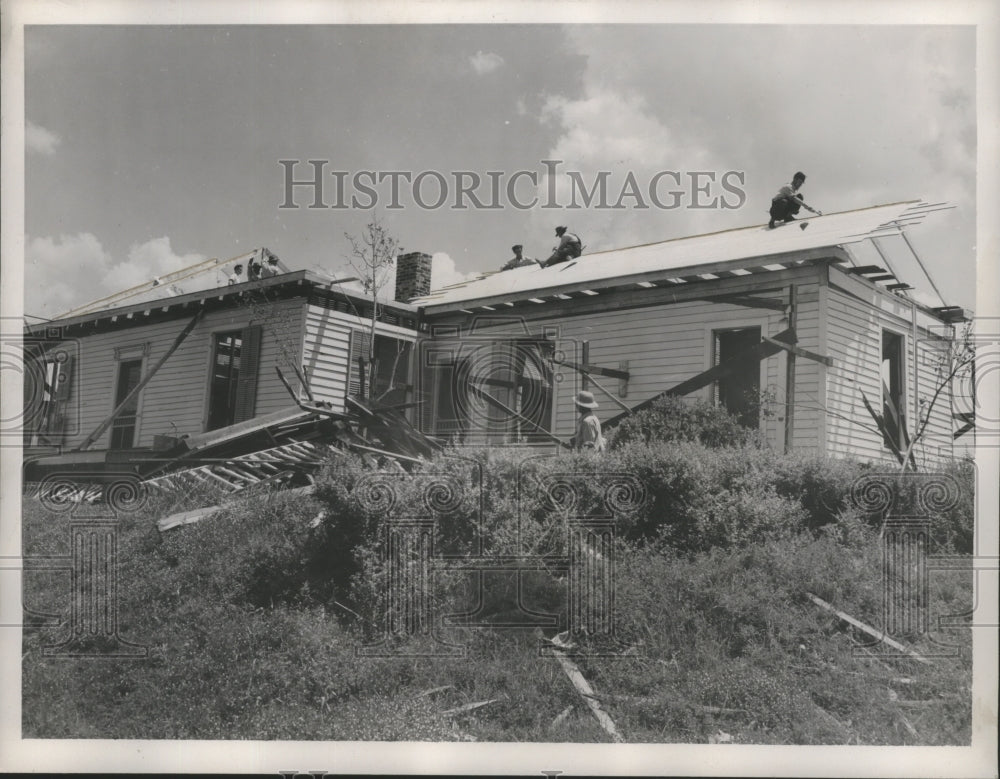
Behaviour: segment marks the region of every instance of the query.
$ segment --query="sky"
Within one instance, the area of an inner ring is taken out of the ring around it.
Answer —
[[[347,233],[358,234],[377,216],[406,250],[433,254],[435,288],[503,265],[518,242],[529,256],[548,256],[559,224],[580,235],[588,252],[765,223],[771,195],[798,170],[806,172],[805,199],[826,213],[904,200],[949,201],[958,207],[930,215],[908,235],[948,304],[975,309],[976,41],[971,26],[437,24],[309,26],[33,26],[25,29],[25,312],[45,318],[206,258],[230,258],[265,245],[289,267],[339,274],[349,267]],[[571,175],[589,191],[606,170],[607,202],[569,209]],[[323,203],[315,209],[310,187],[287,188],[285,159],[298,181],[313,176],[308,160],[323,160]],[[459,191],[455,176],[464,170],[482,179],[474,193],[484,207]],[[364,170],[383,177],[371,198],[353,183]],[[445,181],[446,204],[431,209],[440,192],[438,173]],[[335,172],[345,184],[339,200]],[[400,190],[392,203],[393,174]]]

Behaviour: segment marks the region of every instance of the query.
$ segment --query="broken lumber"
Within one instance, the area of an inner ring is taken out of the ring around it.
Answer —
[[[760,361],[776,354],[782,350],[781,344],[796,344],[797,336],[794,328],[789,327],[773,336],[759,342],[753,347],[710,368],[630,408],[632,414],[649,407],[662,398],[669,396],[684,396],[726,377],[745,364]],[[619,425],[628,415],[624,412],[602,423],[602,427],[607,430]]]
[[[625,739],[617,729],[612,719],[602,708],[593,690],[579,669],[559,647],[553,645],[553,654],[577,691],[582,697],[601,727],[618,743],[624,743]]]
[[[543,428],[532,420],[520,414],[507,406],[499,400],[484,392],[477,387],[470,383],[468,388],[492,405],[510,415],[528,423],[534,427],[536,431],[566,449],[572,449],[572,446],[553,434]]]
[[[565,708],[561,713],[557,715],[549,725],[549,729],[555,729],[565,721],[573,710],[573,704]]]
[[[228,503],[215,505],[173,514],[157,521],[157,529],[162,532],[180,526],[194,523],[218,513],[229,505]],[[313,484],[302,487],[282,491],[282,494],[289,496],[311,494],[315,488]]]
[[[872,627],[841,611],[812,593],[806,592],[806,596],[818,606],[834,614],[840,619],[874,638],[903,653],[919,662],[930,665],[931,661],[919,654]]]
[[[552,364],[572,368],[584,376],[586,380],[593,383],[599,390],[629,415],[633,412],[629,406],[594,378],[593,372],[597,372],[601,375],[609,375],[627,381],[631,375],[627,372],[601,368],[587,364],[581,365],[567,361],[559,361],[549,357]]]
[[[502,699],[497,698],[471,703],[441,712],[442,716],[453,716],[459,714],[466,713],[493,703],[497,702]]]

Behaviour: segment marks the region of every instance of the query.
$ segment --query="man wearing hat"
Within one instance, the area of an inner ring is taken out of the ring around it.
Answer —
[[[587,391],[579,391],[576,397],[575,404],[580,414],[577,424],[576,432],[571,441],[572,446],[578,450],[590,450],[601,452],[605,450],[605,441],[602,434],[600,421],[594,411],[598,406],[592,393]]]
[[[269,278],[280,274],[281,270],[278,264],[278,258],[274,255],[269,255],[261,270],[261,278]]]
[[[521,244],[517,244],[512,247],[512,251],[514,252],[514,257],[505,264],[501,269],[501,271],[511,270],[515,268],[534,264],[536,260],[522,255],[523,246]]]
[[[555,228],[556,235],[560,240],[559,246],[555,247],[552,254],[547,260],[538,262],[542,267],[546,267],[580,257],[582,253],[582,243],[580,239],[577,235],[567,232],[566,226],[559,226]]]

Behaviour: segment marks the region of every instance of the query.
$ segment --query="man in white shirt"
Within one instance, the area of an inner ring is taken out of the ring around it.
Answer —
[[[769,213],[770,217],[768,227],[773,229],[777,222],[795,221],[795,216],[802,207],[818,216],[823,214],[805,203],[802,195],[799,191],[806,178],[805,174],[801,172],[795,172],[791,184],[782,186],[773,198]]]
[[[512,250],[514,253],[514,257],[505,264],[501,269],[503,271],[510,270],[519,267],[536,264],[533,258],[522,256],[523,246],[519,244],[512,246]]]

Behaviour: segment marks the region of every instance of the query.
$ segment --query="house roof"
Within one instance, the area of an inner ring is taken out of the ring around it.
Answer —
[[[228,277],[236,263],[248,267],[251,261],[260,261],[267,255],[274,256],[264,247],[238,256],[222,260],[215,258],[200,261],[191,265],[71,309],[55,318],[60,320],[99,311],[161,300],[228,285]],[[278,266],[283,274],[289,270],[279,259]]]
[[[899,235],[903,228],[917,223],[929,212],[951,206],[908,201],[809,218],[807,230],[794,222],[771,229],[761,225],[681,238],[626,248],[585,254],[578,259],[549,267],[527,266],[507,271],[485,273],[474,279],[437,290],[411,301],[431,314],[527,300],[543,302],[542,297],[577,292],[589,292],[630,282],[652,286],[654,282],[682,282],[713,279],[719,271],[724,275],[745,275],[750,267],[754,273],[782,269],[784,262],[826,256],[848,263],[854,260],[844,247],[869,239]]]
[[[266,288],[280,288],[302,287],[304,296],[310,290],[316,290],[342,299],[360,307],[371,304],[365,294],[312,271],[299,270],[256,281],[195,290],[190,292],[147,299],[143,294],[130,295],[113,307],[98,307],[102,300],[88,305],[82,313],[70,313],[51,321],[27,327],[26,332],[40,332],[51,326],[67,327],[101,321],[123,324],[139,324],[152,315],[182,315],[185,309],[193,311],[194,307],[209,304],[239,304],[246,292]],[[417,308],[409,304],[394,301],[385,305],[386,310],[413,317],[417,314]]]

